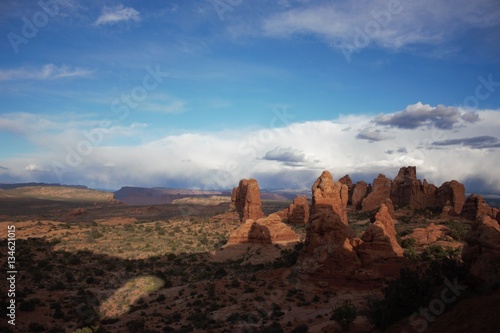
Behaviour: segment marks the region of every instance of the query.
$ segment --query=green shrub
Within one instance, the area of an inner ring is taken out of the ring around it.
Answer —
[[[346,300],[340,305],[336,306],[333,310],[332,315],[330,319],[335,321],[341,326],[344,331],[348,331],[350,326],[357,316],[357,309],[350,300]]]
[[[407,249],[413,248],[415,246],[416,240],[413,238],[406,238],[401,241],[401,247]]]

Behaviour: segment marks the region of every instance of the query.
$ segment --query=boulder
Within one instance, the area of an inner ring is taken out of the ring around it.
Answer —
[[[447,227],[443,225],[436,225],[432,222],[428,227],[424,228],[416,228],[409,234],[401,238],[406,239],[411,238],[415,239],[415,244],[419,246],[429,245],[443,238],[447,237],[451,235],[451,230]]]
[[[246,243],[257,244],[286,244],[295,242],[299,242],[300,238],[289,226],[282,222],[280,217],[276,214],[272,214],[267,217],[261,218],[256,221],[252,219],[247,219],[246,222],[239,227],[230,234],[227,244],[242,244]]]
[[[371,192],[363,199],[362,204],[362,211],[372,211],[377,210],[380,208],[382,201],[390,197],[391,190],[392,186],[392,180],[388,178],[383,174],[379,174],[377,178],[373,182],[373,187]]]
[[[348,191],[348,187],[340,182],[334,182],[331,173],[325,170],[312,186],[312,214],[314,214],[316,209],[324,209],[329,206],[339,217],[343,224],[348,224],[347,213]]]
[[[232,202],[231,206],[232,205],[239,215],[240,221],[244,222],[248,219],[256,220],[265,216],[262,210],[262,205],[260,195],[260,191],[259,186],[257,180],[252,178],[250,179],[243,179],[239,181],[239,186],[233,189],[231,198]]]
[[[474,284],[486,287],[493,285],[500,282],[500,227],[499,222],[487,215],[483,215],[482,219],[478,219],[473,222],[470,230],[466,236],[466,241],[462,253],[462,258],[465,266]]]

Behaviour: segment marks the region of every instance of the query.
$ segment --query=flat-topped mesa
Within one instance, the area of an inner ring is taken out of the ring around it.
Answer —
[[[262,205],[260,195],[260,189],[257,180],[252,178],[250,179],[243,179],[239,181],[239,186],[233,189],[231,198],[232,200],[231,206],[236,210],[240,217],[240,221],[244,222],[248,219],[256,220],[265,216],[262,210]]]
[[[311,214],[313,214],[319,209],[323,209],[326,207],[330,206],[335,213],[339,215],[340,219],[344,224],[348,224],[347,213],[348,191],[348,187],[340,182],[334,182],[332,175],[329,171],[325,170],[317,180],[316,180],[311,189],[312,193],[312,201]]]
[[[255,221],[252,219],[247,219],[246,222],[239,227],[230,234],[227,244],[231,245],[248,243],[255,244],[286,244],[299,242],[300,238],[298,234],[295,233],[291,227],[282,222],[280,217],[276,214],[272,214],[267,217],[261,218]]]
[[[373,182],[373,186],[372,190],[363,200],[361,205],[362,211],[371,211],[378,210],[383,202],[387,199],[390,199],[391,190],[392,186],[392,180],[388,178],[383,174],[379,174],[377,178]]]

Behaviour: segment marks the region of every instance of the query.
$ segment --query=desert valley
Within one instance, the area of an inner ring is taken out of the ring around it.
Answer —
[[[7,314],[0,323],[2,332],[63,332],[70,333],[117,332],[500,332],[500,322],[496,316],[500,299],[500,211],[494,202],[487,203],[481,195],[469,193],[462,183],[454,179],[437,186],[417,178],[416,167],[403,167],[393,179],[381,174],[373,182],[359,181],[354,183],[348,175],[334,178],[328,170],[320,174],[309,191],[290,197],[260,190],[257,179],[242,179],[231,192],[124,188],[115,193],[93,190],[84,187],[41,184],[9,185],[0,190],[1,267],[5,271],[15,271],[13,279],[1,285],[2,307]],[[15,311],[8,310],[13,299]]]

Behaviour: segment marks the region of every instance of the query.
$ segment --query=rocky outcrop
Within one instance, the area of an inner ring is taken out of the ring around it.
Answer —
[[[262,211],[262,207],[260,195],[260,191],[259,186],[257,180],[252,178],[250,179],[243,179],[239,181],[239,186],[233,189],[231,198],[232,202],[232,205],[239,215],[241,221],[244,222],[248,219],[256,220],[265,216]]]
[[[409,166],[400,168],[398,175],[394,178],[392,186],[391,195],[391,199],[393,203],[399,206],[409,206],[415,198],[420,190],[421,184],[417,179],[415,166]]]
[[[437,200],[442,208],[444,209],[449,216],[456,216],[460,214],[463,208],[465,201],[465,186],[457,181],[455,180],[443,183],[437,190],[436,193]],[[451,205],[452,209],[451,210],[446,207]]]
[[[363,181],[360,181],[355,184],[352,195],[351,200],[352,205],[355,209],[360,210],[362,207],[362,203],[363,199],[367,196],[371,189],[371,185],[370,185]]]
[[[428,227],[424,228],[416,228],[409,234],[401,238],[406,239],[411,238],[415,239],[415,244],[419,246],[428,245],[436,242],[441,239],[448,238],[451,234],[451,230],[447,227],[443,225],[436,225],[432,222]]]
[[[500,282],[500,226],[498,222],[487,215],[474,221],[466,237],[466,243],[463,249],[462,256],[464,264],[470,275],[474,283],[481,286],[489,286],[494,284]]]
[[[351,242],[351,238],[355,237],[350,225],[344,224],[339,215],[335,212],[330,204],[318,204],[312,209],[313,213],[307,226],[305,243],[297,262],[296,267],[300,273],[325,276],[342,276],[347,277],[353,274],[362,264]]]
[[[372,211],[377,210],[380,208],[382,201],[390,197],[391,190],[392,186],[392,180],[388,178],[383,174],[379,174],[377,178],[373,182],[373,187],[371,192],[363,199],[362,204],[362,211]]]
[[[299,195],[294,199],[292,204],[290,205],[288,209],[284,210],[285,211],[282,217],[284,219],[286,219],[289,224],[299,225],[307,223],[309,219],[309,206],[306,195]]]
[[[381,259],[397,258],[403,255],[403,251],[397,242],[394,221],[391,216],[389,208],[384,204],[379,202],[380,208],[375,217],[375,221],[368,229],[361,238],[355,238],[355,233],[349,225],[343,222],[339,212],[335,210],[335,205],[331,203],[333,197],[342,198],[342,190],[337,190],[329,172],[324,172],[312,187],[313,199],[310,219],[307,225],[305,243],[297,261],[296,267],[299,273],[316,276],[330,278],[334,277],[349,278],[356,276],[360,278],[379,278],[380,274],[365,269]],[[386,187],[386,197],[380,200],[390,202],[388,196],[390,187]]]
[[[394,178],[391,191],[391,199],[396,206],[403,207],[407,206],[413,209],[421,209],[434,207],[438,206],[435,193],[437,189],[435,185],[429,183],[424,179],[423,183],[417,177],[416,166],[409,166],[400,168],[398,175]]]
[[[362,242],[355,249],[364,263],[370,263],[382,259],[398,257],[403,256],[403,250],[397,241],[396,234],[395,225],[393,220],[386,205],[382,204],[375,217],[375,222],[371,224],[369,228],[365,231],[361,237]]]
[[[334,182],[333,178],[330,172],[325,170],[312,186],[312,214],[316,213],[315,209],[324,209],[328,207],[332,207],[332,211],[336,213],[344,224],[348,224],[347,215],[348,187],[340,182]]]
[[[354,189],[354,185],[349,175],[346,175],[339,179],[339,182],[347,186],[348,188],[348,205],[352,204],[352,197]]]
[[[494,209],[489,206],[481,195],[471,194],[466,200],[461,213],[462,216],[470,220],[474,220],[478,219],[480,220],[487,215],[494,218]]]
[[[247,219],[245,223],[232,232],[229,237],[227,244],[242,244],[246,243],[257,244],[286,244],[300,241],[300,238],[289,226],[282,222],[280,217],[276,214],[272,214],[267,217],[261,218],[256,221],[252,219]]]

